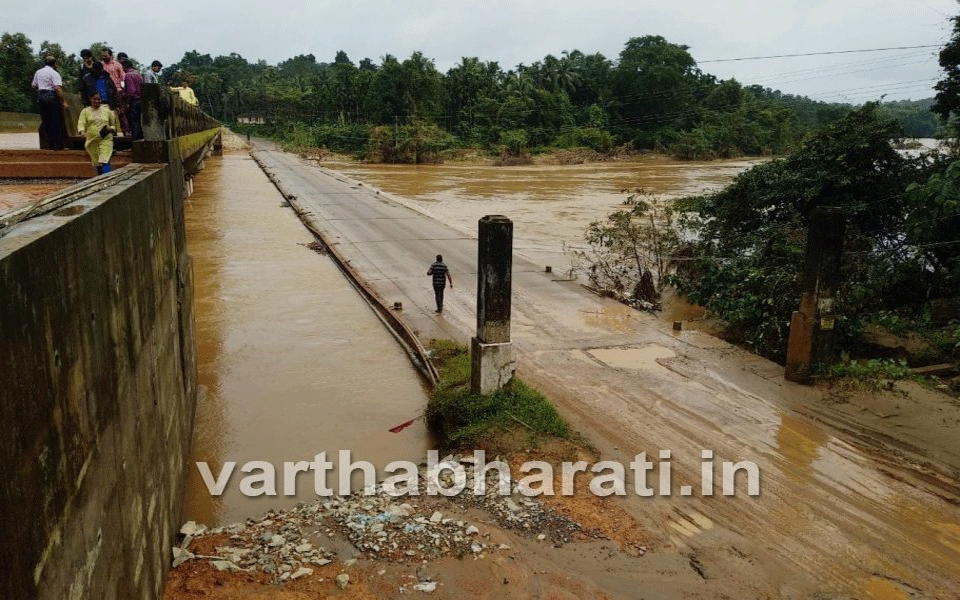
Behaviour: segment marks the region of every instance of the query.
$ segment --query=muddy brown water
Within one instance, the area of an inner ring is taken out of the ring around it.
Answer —
[[[436,218],[461,230],[475,233],[478,219],[487,214],[504,214],[514,221],[515,249],[531,259],[563,270],[569,267],[565,248],[583,247],[583,233],[590,222],[604,219],[638,188],[659,198],[675,198],[721,189],[737,174],[762,160],[746,159],[701,162],[677,161],[658,156],[649,156],[634,160],[566,165],[541,165],[498,167],[482,164],[448,163],[437,165],[393,165],[323,160],[323,165],[389,193],[413,200]]]
[[[210,160],[194,181],[194,195],[186,202],[185,215],[189,250],[193,258],[199,381],[205,391],[198,405],[185,500],[185,518],[215,526],[315,499],[312,474],[300,474],[295,496],[283,496],[283,462],[311,461],[316,453],[351,449],[354,460],[368,460],[380,467],[393,460],[421,461],[429,442],[422,420],[397,435],[387,430],[422,413],[427,397],[419,376],[386,329],[329,259],[303,246],[313,239],[248,154],[237,153]],[[267,461],[276,467],[277,496],[246,497],[240,493],[241,466],[248,461]],[[226,460],[238,464],[222,496],[211,497],[194,463],[207,461],[215,477]]]

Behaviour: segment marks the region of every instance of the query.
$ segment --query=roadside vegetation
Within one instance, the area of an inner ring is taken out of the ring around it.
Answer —
[[[548,445],[553,451],[559,446],[574,447],[584,444],[560,416],[548,399],[516,378],[502,390],[486,396],[474,395],[470,389],[471,362],[469,350],[465,347],[446,340],[433,340],[430,345],[431,358],[440,373],[441,378],[428,403],[426,414],[427,425],[436,438],[442,451],[462,451],[482,449],[490,453],[508,455]]]
[[[835,299],[836,328],[834,366],[822,365],[822,376],[899,379],[912,377],[910,367],[960,362],[960,147],[956,117],[960,114],[960,18],[956,18],[953,39],[939,56],[947,77],[939,83],[936,102],[927,103],[929,116],[916,121],[929,124],[932,119],[949,134],[950,152],[916,156],[902,152],[903,122],[892,117],[910,103],[885,107],[873,102],[849,111],[810,135],[789,155],[745,170],[726,189],[666,204],[639,194],[630,195],[621,209],[590,226],[585,235],[589,249],[579,252],[580,267],[597,290],[639,307],[656,309],[662,289],[671,285],[689,301],[706,308],[722,321],[723,336],[773,360],[784,361],[791,314],[799,307],[802,266],[811,211],[818,207],[840,207],[846,216],[841,285]]]
[[[658,35],[629,38],[616,58],[573,50],[509,68],[478,57],[466,57],[442,74],[420,51],[403,60],[385,52],[378,64],[368,58],[354,62],[341,50],[327,63],[310,54],[295,56],[274,65],[248,60],[236,52],[216,57],[191,51],[162,71],[161,79],[169,85],[191,84],[203,110],[243,134],[254,131],[298,150],[324,149],[370,161],[413,163],[441,161],[467,150],[478,151],[504,165],[525,164],[533,154],[561,152],[572,162],[603,159],[641,151],[660,151],[681,159],[725,158],[746,155],[782,155],[796,148],[812,132],[839,119],[854,108],[850,105],[823,102],[729,79],[724,81],[702,70],[686,46],[672,43]],[[36,101],[29,84],[44,55],[54,55],[68,91],[75,91],[79,59],[58,44],[45,40],[35,52],[31,40],[21,33],[4,33],[0,42],[0,111],[37,112]],[[897,119],[911,137],[931,136],[938,132],[938,122],[929,118],[929,101],[886,104],[882,109]],[[90,44],[96,56],[107,42]]]

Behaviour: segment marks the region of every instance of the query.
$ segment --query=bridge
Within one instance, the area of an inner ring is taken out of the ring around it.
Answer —
[[[169,140],[176,144],[176,157],[184,163],[188,173],[195,172],[197,158],[206,146],[218,147],[220,124],[197,107],[186,102],[176,93],[158,84],[144,84],[142,92],[143,115],[141,121],[144,133],[143,140],[135,141],[126,136],[118,135],[114,140],[115,153],[112,162],[114,168],[134,162],[167,162],[172,155],[166,145]],[[37,148],[0,149],[0,179],[61,178],[85,178],[97,175],[84,148],[86,139],[77,129],[78,118],[83,107],[78,94],[66,94],[69,107],[63,111],[63,125],[66,136],[66,150],[52,151],[40,131]]]
[[[219,151],[221,124],[159,85],[144,85],[144,140],[118,139],[117,170],[98,178],[83,150],[0,149],[0,176],[30,188],[36,178],[56,178],[53,194],[15,199],[0,216],[0,388],[0,547],[7,564],[0,574],[0,597],[28,599],[160,597],[168,564],[166,555],[180,525],[185,468],[197,395],[194,341],[192,268],[184,230],[183,203],[206,157]],[[73,98],[66,120],[72,146],[83,145],[75,130],[79,101]],[[18,186],[3,185],[0,196],[12,194]]]

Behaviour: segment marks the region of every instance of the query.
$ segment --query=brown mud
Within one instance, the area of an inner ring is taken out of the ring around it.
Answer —
[[[45,179],[41,180],[25,179],[0,179],[0,214],[28,205],[69,186],[79,181],[74,179]]]

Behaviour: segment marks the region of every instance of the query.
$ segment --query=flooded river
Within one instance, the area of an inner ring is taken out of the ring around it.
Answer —
[[[746,159],[702,162],[676,161],[656,155],[635,160],[574,165],[540,165],[505,167],[457,163],[434,165],[396,165],[325,161],[321,164],[387,192],[413,200],[438,219],[463,231],[475,233],[478,219],[486,214],[504,214],[514,221],[516,250],[534,260],[557,267],[567,265],[564,248],[583,246],[583,232],[590,222],[603,219],[637,189],[662,197],[680,197],[720,189],[737,174],[760,161],[756,159]]]
[[[187,201],[185,214],[189,249],[193,258],[199,381],[206,393],[198,405],[185,506],[185,517],[214,527],[314,498],[312,474],[300,475],[296,496],[283,496],[282,462],[311,460],[318,452],[351,449],[355,459],[369,460],[380,467],[393,460],[421,460],[428,443],[422,420],[397,435],[387,429],[421,414],[427,398],[417,373],[394,339],[329,259],[303,246],[313,239],[250,157],[239,153],[208,160],[206,168],[196,178],[194,195]],[[268,461],[277,468],[277,496],[249,499],[239,492],[240,466],[249,460]],[[237,469],[221,497],[212,498],[193,463],[206,460],[216,478],[224,461],[237,461]]]

